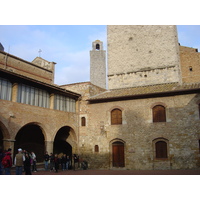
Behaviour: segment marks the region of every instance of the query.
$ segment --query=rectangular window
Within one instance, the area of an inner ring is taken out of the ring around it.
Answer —
[[[0,78],[0,99],[7,100],[11,101],[12,91],[12,83],[6,79]]]
[[[74,99],[67,97],[61,95],[55,94],[54,99],[54,109],[68,112],[75,112],[76,108],[76,101]]]
[[[47,108],[49,108],[49,100],[50,96],[48,92],[44,90],[40,89],[30,86],[23,84],[19,84],[18,87],[18,93],[17,102],[32,105]]]

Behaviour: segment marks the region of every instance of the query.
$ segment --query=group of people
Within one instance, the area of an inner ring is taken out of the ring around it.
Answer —
[[[0,175],[4,174],[6,175],[10,175],[11,173],[11,167],[15,166],[15,174],[18,175],[22,175],[23,172],[25,172],[25,175],[31,175],[33,171],[34,172],[37,172],[36,163],[36,155],[33,151],[29,152],[20,148],[18,149],[18,153],[15,155],[14,162],[11,153],[12,149],[10,148],[6,151],[2,151],[2,149],[0,146]],[[44,166],[46,171],[48,170],[58,172],[59,169],[63,170],[75,169],[73,170],[78,169],[79,163],[79,156],[75,154],[74,153],[71,159],[69,155],[63,154],[56,154],[50,153],[50,156],[47,151],[44,156]],[[86,167],[85,163],[83,161],[81,164],[82,168]],[[73,159],[73,163],[72,165],[72,161]]]
[[[36,164],[36,156],[34,152],[33,151],[30,153],[25,150],[23,150],[20,148],[19,147],[18,152],[16,155],[14,159],[14,163],[13,164],[13,160],[11,154],[12,149],[10,148],[6,151],[4,151],[3,153],[2,148],[0,148],[0,175],[4,174],[6,175],[10,175],[11,173],[11,168],[13,165],[14,164],[15,166],[15,171],[16,175],[22,175],[23,171],[25,172],[25,175],[31,175],[33,170],[35,172],[37,171]],[[32,170],[31,168],[32,166]]]
[[[65,170],[68,170],[72,168],[72,165],[71,160],[69,156],[69,155],[64,154],[60,156],[57,154],[50,153],[50,156],[47,151],[44,156],[44,164],[46,172],[48,170],[58,172],[59,168],[60,168],[60,166],[63,171]]]

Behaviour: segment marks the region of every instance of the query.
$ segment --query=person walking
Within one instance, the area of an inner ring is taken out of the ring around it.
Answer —
[[[46,151],[45,155],[44,156],[44,160],[45,168],[46,172],[48,170],[49,156],[48,152]]]
[[[16,154],[14,162],[16,169],[16,175],[22,175],[22,170],[25,159],[24,154],[23,156],[22,150],[20,147],[18,150],[18,154]]]

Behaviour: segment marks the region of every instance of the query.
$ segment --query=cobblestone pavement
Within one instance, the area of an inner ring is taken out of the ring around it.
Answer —
[[[74,171],[75,170],[70,170],[64,171],[60,170],[59,169],[57,173],[53,171],[53,172],[42,170],[44,169],[40,169],[36,172],[32,172],[32,175],[200,175],[200,170],[91,170],[93,169],[83,170],[79,169]],[[12,175],[16,174],[15,173],[14,168],[11,172]],[[24,176],[24,173],[23,174]]]

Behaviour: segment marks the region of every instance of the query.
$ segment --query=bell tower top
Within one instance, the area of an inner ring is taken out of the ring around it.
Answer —
[[[94,51],[98,51],[103,50],[103,42],[99,40],[97,40],[92,43],[92,48]]]

